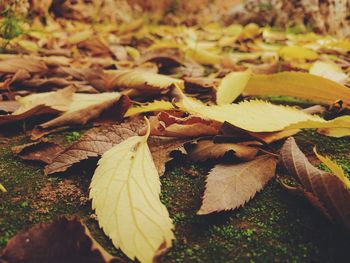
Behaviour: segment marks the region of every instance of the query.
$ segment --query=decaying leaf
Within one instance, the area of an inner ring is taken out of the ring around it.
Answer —
[[[73,165],[83,160],[93,157],[97,157],[103,155],[104,153],[115,145],[132,136],[136,136],[140,128],[144,126],[144,122],[137,122],[120,123],[122,124],[108,126],[104,126],[92,129],[85,134],[77,141],[52,160],[50,164],[45,167],[44,174],[50,174],[64,171]]]
[[[155,255],[160,248],[169,248],[174,237],[172,230],[173,225],[166,208],[160,201],[159,197],[160,191],[160,185],[159,176],[147,144],[147,140],[150,128],[148,126],[148,133],[144,136],[134,136],[129,138],[105,152],[99,162],[98,167],[95,172],[90,187],[90,197],[92,200],[92,206],[95,210],[98,218],[99,224],[106,234],[111,238],[114,245],[119,248],[131,259],[137,259],[141,262],[152,262]]]
[[[14,112],[20,108],[20,104],[16,101],[0,101],[0,115],[5,114],[9,114]]]
[[[218,134],[219,129],[221,125],[218,122],[209,120],[196,116],[178,117],[166,112],[160,112],[156,117],[150,117],[151,129],[151,134],[157,136],[175,137],[186,138],[204,136],[210,135],[214,135]]]
[[[226,155],[231,155],[241,160],[248,161],[254,159],[258,151],[258,148],[250,146],[245,145],[245,143],[216,143],[211,140],[200,140],[195,143],[193,143],[186,148],[187,153],[190,159],[197,161],[204,161],[208,159],[218,159]]]
[[[35,225],[30,229],[21,231],[9,241],[0,258],[0,261],[5,262],[27,263],[48,262],[56,263],[67,262],[89,262],[93,263],[108,262],[123,262],[121,259],[113,257],[98,244],[92,237],[87,227],[77,219],[68,219],[63,216],[50,223],[39,223]]]
[[[151,152],[154,163],[160,176],[164,174],[166,166],[166,163],[172,159],[171,153],[175,151],[180,151],[178,152],[184,153],[183,145],[187,142],[189,141],[185,139],[169,138],[157,137],[150,137],[148,140],[148,144]]]
[[[40,141],[29,143],[22,145],[12,147],[12,152],[17,155],[21,158],[25,160],[40,161],[47,164],[52,162],[52,161],[58,154],[64,150],[64,148],[57,144],[53,142],[51,142],[47,140],[40,140]]]
[[[112,93],[89,94],[74,94],[72,101],[69,105],[68,110],[58,117],[37,126],[32,132],[32,139],[37,139],[48,133],[53,129],[58,127],[62,127],[70,125],[83,125],[92,120],[96,119],[102,115],[108,115],[108,119],[120,120],[130,105],[130,102],[127,96],[122,95],[117,92],[110,92]]]
[[[221,81],[217,89],[216,98],[217,105],[228,104],[234,101],[243,91],[245,89],[248,82],[251,76],[251,71],[247,70],[249,71],[241,72],[232,72],[225,76]]]
[[[234,209],[244,205],[247,202],[271,180],[274,177],[277,160],[272,156],[268,155],[262,155],[251,161],[238,164],[218,164],[211,170],[207,178],[205,192],[203,198],[203,202],[201,207],[197,214],[202,215],[220,211]]]
[[[39,60],[33,58],[25,57],[13,57],[15,58],[11,58],[0,61],[0,73],[15,73],[19,70],[25,70],[30,73],[45,73],[48,69],[45,63]]]
[[[293,137],[289,137],[286,141],[281,150],[280,154],[280,158],[283,165],[290,174],[292,174],[305,189],[306,191],[311,193],[319,199],[332,217],[334,219],[345,226],[350,231],[350,192],[342,180],[338,177],[330,173],[318,169],[312,165],[298,147]]]
[[[176,84],[182,84],[183,80],[176,79],[168,76],[155,73],[145,70],[137,69],[135,70],[119,70],[109,76],[106,81],[106,86],[111,90],[116,89],[132,89],[139,93],[151,95],[157,94],[169,92],[167,91]]]
[[[331,105],[337,100],[341,100],[347,104],[350,104],[350,89],[336,82],[311,74],[300,72],[282,72],[277,74],[253,75],[248,82],[243,94],[249,95],[266,96],[266,95],[273,96],[289,96],[312,101],[319,102]]]
[[[67,110],[68,107],[72,100],[73,95],[75,90],[72,86],[64,89],[53,92],[34,94],[19,98],[18,101],[21,105],[19,108],[10,115],[0,115],[0,125],[25,119],[30,117],[35,116],[46,114],[58,114]]]

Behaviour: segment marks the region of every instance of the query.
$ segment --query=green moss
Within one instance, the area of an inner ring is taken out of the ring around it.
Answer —
[[[206,175],[213,165],[209,163],[192,163],[181,161],[173,163],[161,179],[162,187],[161,200],[167,207],[175,225],[175,233],[176,239],[172,247],[161,262],[269,262],[273,261],[282,262],[343,262],[350,245],[349,238],[343,236],[341,231],[324,219],[321,214],[301,198],[293,195],[281,188],[277,182],[273,181],[253,199],[242,208],[233,211],[203,216],[195,215],[201,204],[201,197],[204,191]],[[113,245],[98,227],[97,221],[91,218],[93,214],[90,203],[82,205],[76,200],[61,200],[55,203],[47,203],[48,213],[44,214],[38,212],[32,206],[32,202],[38,199],[36,193],[44,186],[48,184],[56,186],[61,182],[68,179],[73,181],[86,195],[93,171],[93,168],[83,165],[63,177],[47,177],[43,175],[41,167],[27,162],[22,161],[12,155],[9,147],[20,142],[23,138],[17,138],[2,147],[0,159],[0,180],[9,191],[5,194],[0,194],[0,248],[5,246],[7,242],[16,232],[37,222],[50,220],[61,214],[76,215],[84,219],[96,240],[111,253],[119,256],[129,262],[121,252],[115,249]],[[322,136],[313,131],[305,131],[296,136],[297,141],[304,151],[311,152],[315,144],[319,152],[329,156],[337,161],[349,175],[349,153],[347,146],[350,139],[335,139]]]

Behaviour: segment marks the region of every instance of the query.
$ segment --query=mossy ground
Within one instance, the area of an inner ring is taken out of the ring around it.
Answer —
[[[208,216],[197,216],[195,212],[199,209],[204,188],[206,173],[212,168],[210,164],[181,162],[181,166],[176,161],[169,164],[166,174],[162,177],[162,201],[168,208],[176,227],[175,231],[176,237],[173,248],[163,258],[163,262],[349,262],[348,255],[350,240],[342,230],[331,224],[317,211],[303,199],[287,192],[274,180],[251,201],[242,208],[229,212],[219,213]],[[43,174],[41,165],[22,161],[11,153],[10,147],[25,142],[24,136],[16,136],[9,139],[0,137],[0,181],[7,189],[8,193],[0,193],[0,248],[4,247],[9,239],[18,231],[41,221],[48,221],[61,214],[80,216],[86,222],[96,239],[110,252],[123,257],[121,253],[114,249],[111,243],[102,233],[92,215],[90,202],[82,202],[81,198],[87,196],[89,183],[96,163],[90,162],[75,168],[65,175],[48,177]],[[328,138],[317,134],[313,131],[305,131],[296,136],[297,140],[304,151],[310,152],[315,144],[320,153],[329,155],[340,163],[348,175],[350,174],[350,152],[348,148],[350,139],[340,139]],[[57,199],[46,199],[40,193],[43,188],[58,189],[61,183],[67,183],[79,190],[82,196],[69,194]],[[64,133],[59,139],[65,139],[67,144],[80,137],[75,133]]]

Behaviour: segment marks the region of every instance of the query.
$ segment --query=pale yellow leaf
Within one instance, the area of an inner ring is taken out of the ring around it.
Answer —
[[[348,76],[342,71],[340,67],[333,63],[320,61],[316,61],[318,62],[313,63],[309,70],[309,73],[315,75],[329,79],[338,83],[343,84],[345,83]]]
[[[216,98],[217,105],[228,104],[234,101],[242,92],[245,88],[251,76],[251,72],[252,71],[249,70],[242,72],[232,72],[226,75],[221,81],[217,89]]]
[[[327,121],[317,116],[311,115],[290,106],[275,105],[268,102],[258,100],[246,101],[236,104],[208,106],[197,100],[186,97],[184,97],[178,104],[181,109],[200,116],[223,123],[225,121],[239,128],[253,132],[270,132],[294,129],[311,128],[330,128],[335,129],[342,128],[342,136],[350,136],[350,115],[343,116]]]
[[[135,115],[140,113],[151,112],[155,112],[159,111],[175,109],[172,103],[167,101],[155,101],[150,103],[149,103],[139,106],[134,106],[130,108],[129,108],[125,115],[125,117],[127,117]]]
[[[68,43],[72,44],[76,44],[89,39],[92,37],[93,33],[94,32],[90,29],[78,32],[77,32],[72,35],[67,39]]]
[[[310,100],[327,104],[333,104],[336,100],[341,100],[350,105],[350,89],[340,84],[330,80],[307,73],[299,72],[283,72],[281,73],[266,75],[262,74],[254,75],[250,78],[244,91],[244,94],[248,95],[267,96],[267,95],[274,96],[289,96],[307,100]]]
[[[316,147],[314,147],[313,151],[319,160],[330,169],[333,174],[338,177],[339,180],[343,182],[346,187],[346,188],[350,189],[350,181],[345,175],[344,171],[341,166],[340,166],[335,162],[331,160],[328,156],[325,157],[321,155],[317,152]]]
[[[174,237],[172,230],[173,225],[166,208],[160,201],[159,197],[160,191],[160,183],[158,173],[147,144],[147,140],[149,133],[149,126],[148,133],[144,136],[135,136],[129,138],[105,152],[99,162],[98,167],[95,172],[90,187],[90,197],[92,200],[92,206],[95,210],[98,218],[99,224],[106,234],[111,238],[114,245],[119,248],[131,259],[137,259],[141,262],[152,262],[153,258],[160,247],[169,248]]]
[[[186,56],[189,58],[193,59],[195,61],[200,64],[207,65],[215,65],[220,63],[222,59],[222,56],[215,53],[207,50],[203,48],[197,48],[199,47],[195,48],[191,48],[186,52]]]

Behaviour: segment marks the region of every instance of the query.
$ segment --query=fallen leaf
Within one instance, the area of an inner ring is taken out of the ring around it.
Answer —
[[[220,64],[221,60],[222,60],[222,56],[210,51],[201,48],[195,47],[197,48],[190,48],[186,53],[186,57],[187,57],[194,60],[196,62],[200,64],[207,65],[213,65]]]
[[[309,49],[299,46],[285,46],[280,49],[279,54],[283,59],[287,61],[299,60],[315,60],[318,58],[318,54],[315,52]]]
[[[182,80],[176,79],[168,76],[155,73],[146,70],[137,69],[133,70],[119,70],[109,74],[106,79],[105,86],[110,90],[118,89],[122,90],[127,89],[132,89],[139,93],[150,95],[164,93],[168,92],[170,88],[174,87],[175,84],[181,84],[184,82]]]
[[[132,260],[137,259],[141,262],[152,262],[154,257],[161,246],[165,248],[169,248],[174,238],[172,230],[174,228],[166,208],[160,201],[159,197],[160,191],[160,183],[158,174],[149,149],[147,143],[150,127],[148,127],[148,131],[146,135],[142,136],[134,136],[129,138],[105,152],[99,162],[90,186],[90,197],[92,200],[92,206],[96,212],[100,226],[111,239],[114,245],[119,248]]]
[[[188,142],[188,140],[182,139],[172,138],[154,137],[150,137],[148,141],[149,146],[155,166],[156,166],[159,176],[161,176],[165,173],[166,163],[173,159],[171,155],[172,152],[177,151],[184,153],[184,151],[183,147],[184,143]]]
[[[224,156],[229,154],[241,160],[248,161],[254,159],[258,151],[258,148],[245,145],[245,143],[216,143],[211,140],[199,140],[198,142],[192,143],[187,147],[186,146],[187,153],[190,159],[194,161],[204,161],[210,159],[218,159]]]
[[[275,158],[269,155],[262,155],[251,161],[238,164],[218,164],[211,170],[207,178],[205,192],[203,198],[203,202],[201,207],[197,214],[202,215],[225,210],[235,209],[243,205],[256,195],[255,194],[259,191],[274,177],[277,160]]]
[[[12,152],[17,155],[22,159],[26,160],[39,161],[43,162],[47,164],[51,162],[58,154],[64,150],[64,148],[53,142],[51,142],[47,140],[40,140],[40,141],[29,143],[22,145],[16,146],[11,148]]]
[[[216,78],[200,77],[186,77],[184,78],[185,84],[184,82],[186,91],[191,93],[212,92],[218,88],[216,87],[220,84],[220,79]]]
[[[337,221],[345,226],[350,231],[350,210],[348,209],[350,206],[350,191],[345,186],[343,182],[336,176],[330,173],[318,169],[312,165],[298,147],[293,137],[289,137],[285,142],[280,152],[280,158],[281,162],[288,172],[296,178],[300,184],[304,187],[306,191],[311,193],[319,199],[332,217]]]
[[[3,60],[0,61],[0,73],[15,73],[19,70],[25,70],[30,73],[39,73],[44,74],[48,69],[45,63],[39,60],[33,58],[27,57],[22,57],[18,56],[16,57]]]
[[[63,112],[67,110],[68,106],[71,102],[75,89],[72,87],[67,87],[67,88],[53,92],[49,92],[29,95],[28,96],[22,97],[17,100],[21,105],[19,108],[10,115],[0,115],[0,125],[8,123],[26,119],[30,117],[46,114],[58,114]]]
[[[176,137],[180,138],[184,138],[204,136],[214,135],[218,134],[221,125],[217,122],[201,118],[201,117],[191,115],[187,117],[177,117],[166,112],[161,112],[156,116],[150,117],[151,129],[151,134],[157,136]]]
[[[162,111],[175,109],[172,103],[168,101],[154,101],[146,104],[143,104],[129,108],[125,115],[125,117],[127,117],[142,113],[151,112],[157,112]],[[0,102],[0,106],[1,108],[1,104]]]
[[[252,132],[272,132],[286,130],[293,130],[305,128],[327,128],[330,134],[334,130],[334,135],[338,135],[340,137],[350,135],[350,116],[346,115],[327,121],[315,115],[311,115],[292,107],[288,106],[275,105],[268,102],[258,100],[244,101],[237,104],[232,104],[208,106],[197,100],[189,98],[185,96],[177,105],[181,109],[205,118],[210,120],[214,120],[221,123],[227,122],[241,129]]]
[[[7,114],[12,113],[19,109],[20,105],[17,101],[0,101],[0,116],[3,113]]]
[[[338,177],[338,179],[342,181],[346,187],[346,188],[350,189],[350,181],[345,175],[344,171],[341,166],[339,166],[336,162],[332,161],[329,157],[325,157],[321,155],[316,151],[316,147],[314,147],[313,151],[319,160],[330,169],[333,174]]]
[[[7,190],[0,182],[0,191],[4,193],[8,192],[7,191]]]
[[[251,76],[251,72],[252,71],[249,70],[242,72],[232,72],[226,75],[221,81],[217,89],[216,97],[216,101],[218,105],[228,104],[234,101],[242,92],[245,88]]]
[[[277,74],[253,75],[248,82],[243,94],[255,96],[289,96],[312,101],[319,102],[331,105],[337,100],[341,100],[347,104],[350,104],[350,89],[336,82],[311,74],[300,72],[282,72]]]
[[[115,262],[123,262],[121,259],[113,257],[98,244],[92,237],[87,227],[77,219],[68,219],[65,217],[61,217],[54,221],[49,223],[38,223],[29,229],[21,231],[9,241],[0,258],[1,261],[6,262],[28,263],[47,262],[57,263],[66,262]]]
[[[326,78],[333,81],[341,84],[345,84],[348,77],[347,74],[343,73],[342,69],[335,64],[328,62],[318,61],[314,63],[313,63],[309,70],[309,73],[315,75]]]
[[[140,121],[130,122],[113,125],[94,128],[89,131],[85,134],[77,141],[53,159],[51,163],[45,167],[44,171],[46,175],[59,172],[63,172],[73,165],[83,160],[93,157],[97,157],[103,155],[107,151],[124,140],[132,136],[136,136],[138,132],[144,125],[144,123]]]
[[[49,121],[39,125],[32,131],[32,139],[36,139],[40,138],[55,128],[71,125],[84,125],[90,121],[94,120],[103,115],[107,115],[108,118],[114,120],[120,120],[130,105],[130,102],[127,96],[122,95],[117,92],[110,92],[112,93],[89,94],[81,94],[75,93],[67,111],[66,111],[61,115]]]

